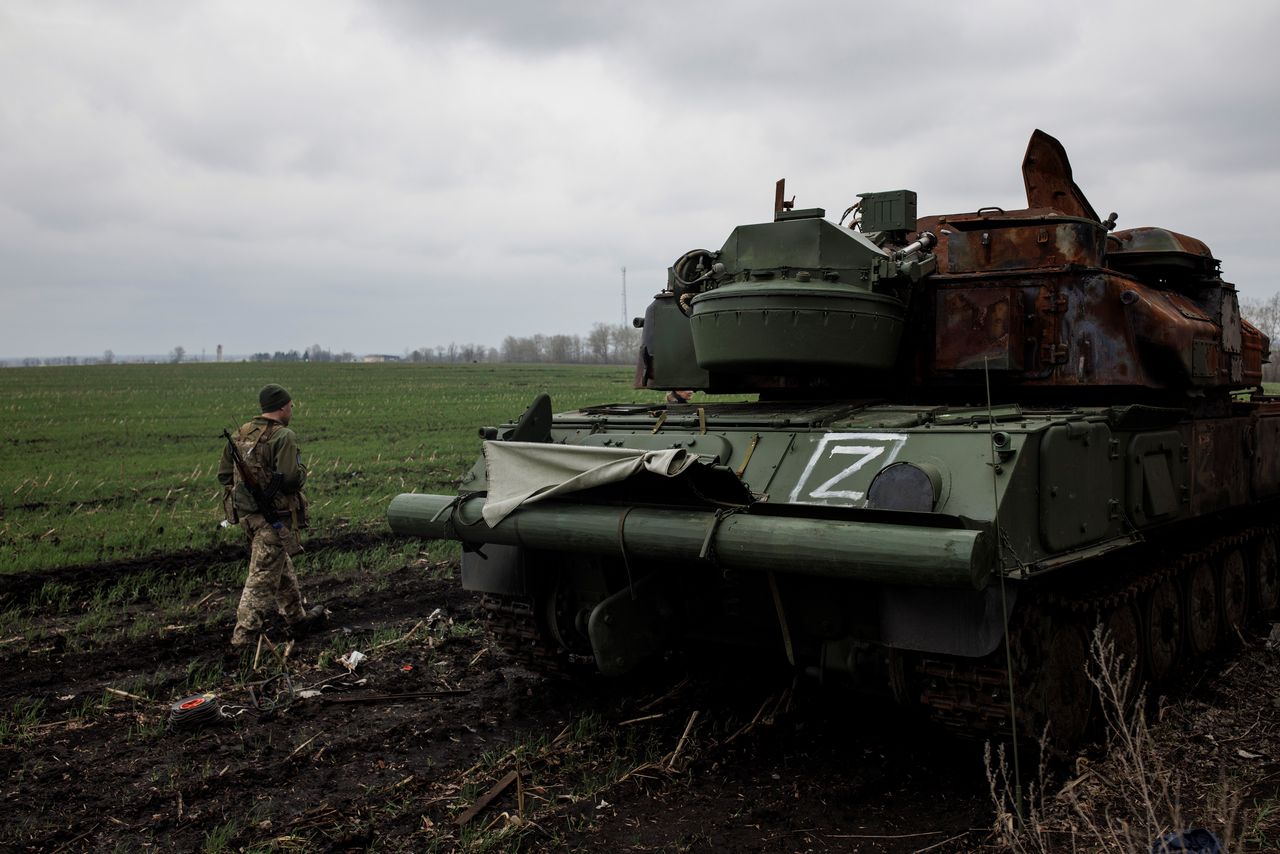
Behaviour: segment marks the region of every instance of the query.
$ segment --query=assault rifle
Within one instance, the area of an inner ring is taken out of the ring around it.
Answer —
[[[288,555],[292,556],[305,551],[291,528],[283,523],[276,511],[272,499],[278,491],[281,478],[280,474],[276,473],[268,491],[260,486],[245,463],[233,438],[229,431],[224,429],[222,435],[226,439],[232,460],[241,477],[242,482],[252,497],[260,513],[277,533]]]

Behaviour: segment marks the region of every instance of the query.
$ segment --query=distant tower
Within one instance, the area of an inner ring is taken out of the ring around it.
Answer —
[[[621,325],[625,327],[627,324],[627,304],[626,281],[626,266],[621,267],[622,281],[622,289],[621,296],[622,306]]]
[[[221,363],[223,355],[223,345],[219,344],[216,350],[216,361]]]

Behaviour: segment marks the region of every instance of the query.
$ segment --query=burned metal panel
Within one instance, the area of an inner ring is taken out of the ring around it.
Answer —
[[[1240,362],[1241,370],[1240,381],[1241,385],[1258,386],[1262,381],[1262,365],[1270,360],[1270,339],[1242,318],[1241,323],[1241,349]]]
[[[1125,282],[1126,315],[1140,361],[1149,377],[1149,384],[1158,387],[1183,387],[1216,383],[1219,360],[1220,329],[1196,303],[1181,294],[1151,288],[1118,276],[1116,281]]]
[[[1214,341],[1201,339],[1192,341],[1192,377],[1199,379],[1215,377],[1217,371],[1217,354]]]
[[[1230,382],[1235,386],[1244,381],[1243,334],[1237,294],[1233,288],[1225,287],[1217,290],[1220,300],[1219,313],[1219,325],[1222,331],[1222,349],[1224,354],[1225,368]]]
[[[1126,276],[1098,269],[1016,274],[968,274],[939,276],[934,299],[934,369],[945,372],[983,368],[985,358],[992,369],[1021,373],[1023,383],[1040,386],[1137,386],[1151,388],[1177,388],[1236,385],[1259,381],[1264,340],[1253,328],[1241,325],[1228,294],[1213,304],[1215,313],[1184,294],[1150,287]]]
[[[1022,370],[1026,367],[1024,325],[1025,311],[1022,291],[1007,287],[957,287],[940,289],[937,296],[936,352],[935,365],[942,370],[990,369],[995,370]]]
[[[938,238],[938,270],[943,273],[1045,269],[1058,269],[1070,266],[1101,267],[1104,254],[1105,232],[1097,222],[1050,216],[1034,216],[1032,211],[1019,211],[1008,214],[950,216],[921,221],[920,228],[933,231]]]
[[[1032,208],[1042,207],[1051,208],[1065,214],[1096,220],[1100,219],[1080,188],[1074,183],[1072,169],[1066,152],[1060,141],[1036,128],[1029,141],[1022,167],[1028,206]]]
[[[1246,419],[1226,418],[1197,421],[1195,425],[1191,452],[1194,481],[1192,511],[1198,515],[1243,504],[1249,500],[1249,468],[1247,454],[1249,448],[1248,423]]]
[[[1123,299],[1124,283],[1101,273],[1063,280],[1059,287],[1055,316],[1058,320],[1057,339],[1063,352],[1058,361],[1061,366],[1050,379],[1054,385],[1135,385],[1145,382],[1146,378],[1137,354]]]

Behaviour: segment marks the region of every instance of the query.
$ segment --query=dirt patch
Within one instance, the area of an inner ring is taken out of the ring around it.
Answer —
[[[713,669],[676,659],[624,683],[593,678],[580,683],[552,682],[509,664],[487,643],[478,602],[435,568],[407,566],[386,574],[304,578],[306,593],[333,609],[330,624],[289,651],[287,671],[295,689],[322,691],[263,713],[254,708],[249,688],[282,671],[266,650],[255,673],[245,661],[225,672],[223,654],[236,592],[227,589],[190,604],[190,625],[163,626],[130,640],[128,627],[147,616],[145,605],[123,608],[104,632],[114,640],[88,644],[37,621],[19,638],[1,638],[0,700],[7,728],[0,732],[0,797],[8,821],[0,828],[0,848],[21,851],[362,851],[500,850],[953,852],[979,849],[994,818],[978,745],[942,736],[886,706],[760,668]],[[1257,643],[1218,676],[1204,676],[1179,708],[1196,721],[1221,721],[1220,742],[1250,724],[1250,753],[1274,750],[1273,742],[1252,737],[1275,729],[1271,700],[1249,707],[1243,681],[1255,687],[1280,669]],[[209,689],[230,718],[198,730],[172,730],[166,724],[173,700]],[[335,658],[353,647],[369,655],[352,678]],[[1275,776],[1255,784],[1250,797],[1277,799]],[[102,576],[82,568],[60,575],[65,583]],[[278,681],[264,687],[263,708],[277,699]],[[457,819],[491,794],[487,804],[462,826]],[[110,568],[114,578],[135,570],[123,564]]]
[[[188,572],[216,563],[240,560],[247,555],[244,544],[224,544],[212,548],[192,549],[128,559],[78,564],[32,572],[0,576],[0,609],[27,604],[48,584],[53,583],[83,593],[133,574],[144,572],[171,574]],[[325,538],[307,539],[307,548],[313,551],[325,549],[352,551],[384,541],[385,536],[360,530]]]

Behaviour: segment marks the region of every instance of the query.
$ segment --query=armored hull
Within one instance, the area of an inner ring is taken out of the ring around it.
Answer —
[[[1251,614],[1275,608],[1280,597],[1277,558],[1280,486],[1280,407],[1257,387],[1270,342],[1239,319],[1235,293],[1202,243],[1158,228],[1110,234],[1075,186],[1061,146],[1037,131],[1024,162],[1029,208],[918,219],[907,191],[865,195],[859,230],[779,205],[774,223],[738,227],[720,251],[682,255],[646,315],[637,386],[756,393],[751,402],[599,406],[555,415],[545,395],[512,424],[485,429],[484,454],[455,496],[401,495],[388,510],[394,531],[463,542],[462,584],[483,593],[495,635],[511,654],[543,669],[566,672],[581,664],[619,675],[667,649],[682,647],[779,658],[818,678],[839,678],[926,710],[944,725],[980,732],[1052,732],[1056,744],[1073,744],[1087,729],[1093,703],[1086,669],[1091,635],[1099,626],[1149,683],[1162,684],[1184,661],[1235,639]]]

